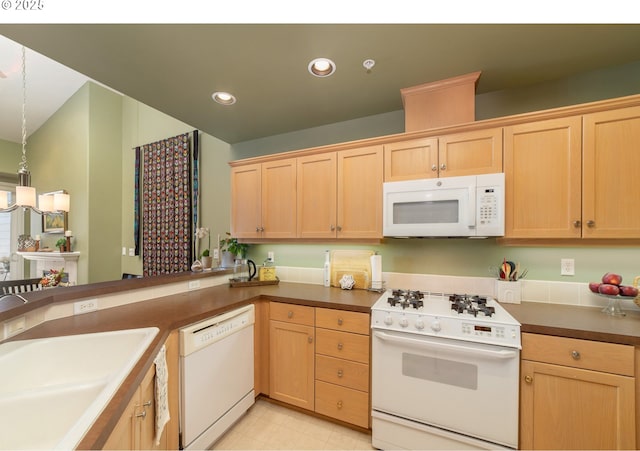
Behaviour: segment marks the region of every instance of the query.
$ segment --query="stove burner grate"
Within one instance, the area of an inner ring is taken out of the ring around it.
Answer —
[[[415,290],[392,290],[392,297],[388,297],[388,304],[393,307],[398,306],[402,307],[404,309],[411,307],[411,308],[418,309],[424,306],[423,297],[424,299],[424,294],[419,291]]]
[[[453,294],[448,297],[451,302],[451,310],[455,311],[459,314],[467,313],[471,314],[475,317],[477,317],[478,313],[482,313],[486,316],[492,317],[495,312],[495,308],[487,305],[486,306],[488,298],[476,295],[463,295]]]

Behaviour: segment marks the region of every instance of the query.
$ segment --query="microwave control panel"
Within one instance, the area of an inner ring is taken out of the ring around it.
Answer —
[[[477,176],[478,182],[476,189],[476,230],[477,236],[504,236],[504,173],[488,174]]]
[[[498,200],[494,188],[483,188],[479,194],[478,205],[478,212],[480,224],[490,224],[495,223],[498,219]]]

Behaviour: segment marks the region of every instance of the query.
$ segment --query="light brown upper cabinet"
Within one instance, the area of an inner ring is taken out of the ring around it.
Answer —
[[[250,238],[295,238],[296,234],[296,158],[291,158],[242,166],[233,167],[231,171],[231,233],[234,237],[243,239]]]
[[[640,106],[504,127],[505,191],[506,195],[505,218],[505,238],[640,238],[640,211],[635,200],[640,189],[640,181],[637,176],[640,160],[637,144],[640,140]]]
[[[524,238],[579,238],[581,234],[581,133],[581,116],[549,120],[504,127],[505,201],[505,237]]]
[[[638,198],[640,191],[640,107],[633,107],[584,115],[583,127],[583,179],[582,234],[583,238],[640,238],[640,209],[638,205]]]
[[[426,178],[473,175],[502,172],[503,168],[502,147],[502,128],[490,128],[483,130],[478,130],[427,138],[416,139],[384,145],[385,159],[385,181],[393,181]]]
[[[297,232],[299,238],[338,238],[359,239],[380,238],[382,234],[382,180],[383,176],[382,145],[316,154],[297,158],[297,193]]]

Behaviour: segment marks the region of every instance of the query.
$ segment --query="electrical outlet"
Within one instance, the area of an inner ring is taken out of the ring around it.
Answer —
[[[561,275],[570,276],[576,275],[575,274],[575,263],[574,259],[570,259],[566,258],[568,259],[561,259]]]
[[[87,300],[81,301],[74,303],[74,315],[86,313],[94,311],[98,309],[98,299],[91,299]]]
[[[219,250],[217,249],[213,249],[213,259],[215,260],[219,260]]]
[[[192,280],[194,281],[189,281],[188,286],[189,290],[193,290],[201,288],[200,287],[200,281],[198,280]]]
[[[20,317],[4,323],[4,337],[7,338],[17,334],[25,330],[26,328],[26,320],[24,315]]]
[[[267,257],[269,261],[273,262],[275,261],[274,252],[268,252],[268,256]]]
[[[135,248],[129,248],[128,252],[130,257],[136,256],[135,255]]]

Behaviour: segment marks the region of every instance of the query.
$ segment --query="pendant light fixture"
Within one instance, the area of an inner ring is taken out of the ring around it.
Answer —
[[[22,115],[22,157],[17,174],[18,176],[18,184],[16,188],[15,202],[9,206],[9,192],[4,191],[0,191],[0,212],[10,212],[20,207],[24,208],[28,208],[39,214],[55,212],[69,212],[70,196],[65,193],[46,194],[38,196],[39,209],[36,206],[36,192],[35,188],[30,186],[30,175],[26,155],[26,139],[27,135],[26,126],[26,53],[24,45],[22,48],[22,84],[23,92]]]

